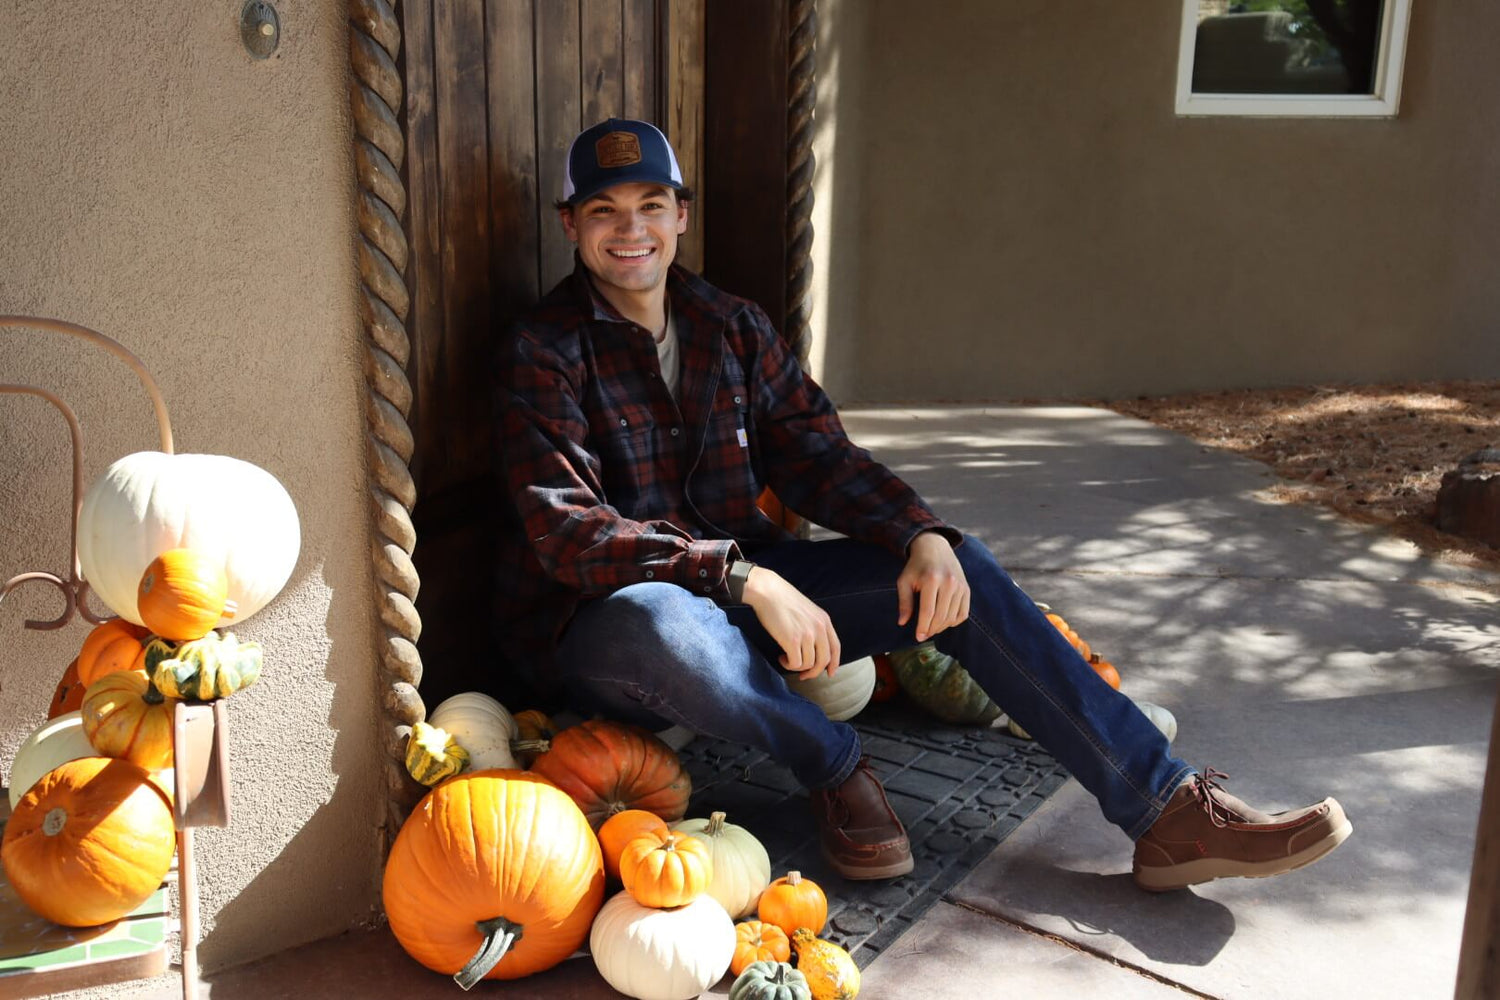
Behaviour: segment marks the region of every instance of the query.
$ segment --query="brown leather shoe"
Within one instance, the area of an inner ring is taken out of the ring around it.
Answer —
[[[811,803],[824,857],[845,879],[860,880],[891,878],[911,872],[914,864],[907,835],[901,822],[889,804],[880,781],[870,768],[867,757],[861,759],[849,777],[836,788],[810,790]]]
[[[1269,815],[1224,792],[1216,780],[1229,776],[1209,768],[1178,786],[1159,818],[1136,843],[1132,870],[1137,885],[1149,891],[1166,891],[1225,877],[1269,877],[1302,867],[1327,855],[1347,838],[1352,828],[1338,802],[1331,797],[1311,806]]]

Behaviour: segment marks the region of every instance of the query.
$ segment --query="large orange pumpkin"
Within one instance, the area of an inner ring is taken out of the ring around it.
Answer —
[[[108,675],[88,686],[80,710],[86,735],[95,749],[103,756],[127,759],[150,772],[173,765],[173,715],[176,699],[165,698],[151,684],[144,670],[123,670]]]
[[[70,761],[48,772],[21,798],[7,823],[0,855],[8,879],[23,902],[44,918],[65,926],[84,927],[115,921],[133,911],[157,889],[168,871],[176,840],[171,806],[144,770],[126,761],[100,757],[86,757]]]
[[[432,790],[408,817],[393,846],[384,872],[383,901],[393,934],[412,958],[434,971],[450,974],[467,990],[482,978],[514,979],[553,967],[580,947],[602,902],[605,882],[600,849],[591,828],[574,802],[553,786],[523,770],[495,769],[457,775]]]
[[[85,639],[78,657],[78,676],[85,687],[109,673],[133,668],[150,631],[126,620],[115,618],[96,626]]]
[[[655,735],[638,726],[605,720],[592,720],[562,730],[532,765],[532,772],[543,777],[568,794],[576,802],[596,831],[609,816],[630,808],[651,811],[670,823],[685,816],[692,783],[675,752]]]

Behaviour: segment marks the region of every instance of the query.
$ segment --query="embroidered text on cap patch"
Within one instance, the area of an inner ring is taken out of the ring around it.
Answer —
[[[596,142],[596,158],[600,168],[613,168],[626,166],[641,162],[642,156],[638,137],[633,132],[617,131],[606,134]]]

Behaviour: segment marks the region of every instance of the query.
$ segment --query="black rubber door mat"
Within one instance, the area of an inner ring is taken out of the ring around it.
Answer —
[[[823,936],[846,948],[860,967],[867,966],[1065,782],[1068,773],[1038,745],[1020,740],[1001,729],[952,727],[901,705],[872,705],[852,721],[911,839],[915,865],[913,873],[890,881],[850,881],[837,874],[821,856],[806,792],[787,769],[771,761],[763,752],[742,745],[699,736],[679,752],[695,786],[687,815],[706,818],[714,810],[724,811],[729,822],[745,827],[763,843],[771,859],[773,879],[795,869],[821,885],[829,899],[829,927]]]

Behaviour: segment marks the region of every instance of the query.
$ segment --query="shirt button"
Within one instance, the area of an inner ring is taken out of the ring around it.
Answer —
[[[742,401],[742,397],[737,395],[733,397],[734,404],[740,404]]]
[[[672,427],[670,432],[672,437],[677,437],[680,433],[680,429],[676,427]]]
[[[654,579],[654,571],[650,570],[645,571],[645,577],[648,579]]]
[[[710,593],[712,588],[708,586],[704,586],[702,589],[704,593]]]
[[[622,417],[619,422],[622,427],[628,426],[628,422],[627,419]]]
[[[657,373],[653,372],[649,372],[648,377],[653,380],[658,378]]]
[[[703,577],[707,577],[708,574],[706,569],[700,569],[699,574],[700,578]]]

